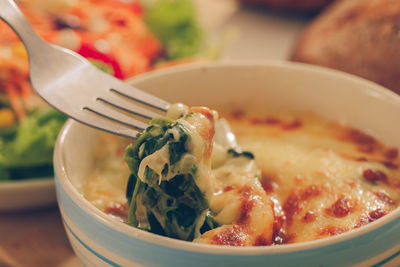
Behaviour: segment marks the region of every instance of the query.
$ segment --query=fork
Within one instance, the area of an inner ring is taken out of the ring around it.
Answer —
[[[165,101],[126,84],[116,78],[101,71],[84,58],[73,51],[48,43],[36,34],[15,3],[11,0],[0,0],[0,19],[4,20],[16,33],[22,41],[28,53],[30,68],[30,78],[32,86],[38,95],[57,110],[78,121],[89,126],[114,134],[130,138],[136,138],[137,133],[144,130],[148,125],[145,120],[160,116],[160,111],[165,112],[170,104]]]

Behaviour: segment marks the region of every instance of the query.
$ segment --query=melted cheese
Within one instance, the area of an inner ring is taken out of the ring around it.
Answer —
[[[272,208],[272,202],[267,196],[258,179],[260,174],[254,160],[244,156],[234,156],[227,153],[228,149],[234,148],[239,149],[234,136],[228,124],[225,120],[221,120],[216,123],[216,134],[214,138],[213,159],[213,165],[212,174],[215,178],[214,193],[209,199],[210,208],[217,223],[222,226],[205,233],[194,242],[220,245],[237,246],[268,245],[272,242],[274,216]]]
[[[108,134],[102,133],[100,140],[96,148],[93,152],[94,158],[94,169],[92,173],[87,179],[82,190],[84,197],[101,210],[111,215],[115,215],[117,219],[124,221],[127,215],[128,209],[127,200],[125,194],[126,186],[130,173],[128,166],[123,162],[122,157],[123,151],[127,144],[126,140]]]
[[[212,170],[216,180],[215,192],[213,196],[210,200],[210,209],[215,215],[215,220],[222,226],[207,232],[194,242],[207,243],[219,245],[240,246],[265,245],[271,244],[272,240],[274,216],[271,201],[266,194],[257,178],[258,174],[258,170],[254,161],[245,157],[229,158],[222,166]]]
[[[255,155],[257,165],[262,171],[262,182],[269,196],[275,200],[275,212],[276,222],[280,227],[280,233],[276,233],[277,242],[298,242],[316,239],[345,232],[375,220],[396,208],[400,200],[399,161],[397,157],[397,149],[387,147],[365,134],[349,127],[325,121],[311,114],[299,115],[277,114],[263,117],[229,116],[229,120],[240,144],[247,150],[252,151]]]
[[[206,109],[202,111],[198,110],[186,119],[181,118],[176,121],[181,122],[189,131],[190,140],[189,143],[189,150],[195,158],[197,163],[197,176],[195,180],[196,184],[206,197],[207,200],[212,195],[213,191],[214,180],[211,171],[211,157],[212,139],[214,131],[214,114],[212,114],[210,110]]]

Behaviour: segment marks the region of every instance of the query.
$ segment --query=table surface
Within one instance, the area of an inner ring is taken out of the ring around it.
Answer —
[[[289,16],[268,12],[262,12],[252,9],[242,8],[233,0],[197,0],[199,15],[201,21],[209,34],[211,40],[218,42],[223,39],[228,41],[221,53],[221,60],[225,61],[238,60],[280,60],[288,58],[292,46],[297,36],[304,28],[308,21],[306,18]],[[70,246],[64,230],[58,208],[55,206],[36,210],[0,213],[0,267],[12,266],[18,267],[27,266],[32,267],[53,266],[68,267],[81,265]]]

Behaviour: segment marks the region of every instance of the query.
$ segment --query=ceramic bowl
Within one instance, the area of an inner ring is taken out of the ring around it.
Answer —
[[[399,208],[380,219],[367,225],[343,234],[315,241],[277,246],[261,247],[224,247],[196,244],[167,238],[133,228],[106,215],[85,200],[78,190],[91,168],[92,150],[98,136],[97,131],[70,120],[66,124],[58,138],[54,158],[58,201],[67,234],[76,253],[85,266],[223,266],[400,266],[400,212]],[[191,105],[204,105],[220,108],[232,106],[239,107],[261,107],[280,108],[292,110],[312,110],[324,117],[346,122],[371,134],[391,146],[400,147],[400,97],[389,91],[371,82],[337,71],[302,64],[283,62],[263,63],[222,63],[218,64],[185,66],[157,71],[140,76],[130,80],[131,84],[171,102],[184,102]]]

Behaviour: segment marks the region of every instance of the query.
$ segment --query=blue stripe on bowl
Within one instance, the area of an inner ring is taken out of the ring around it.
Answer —
[[[85,252],[76,247],[77,243],[73,243],[75,244],[72,244],[73,249],[78,258],[78,260],[79,258],[81,263],[84,267],[97,266],[91,261],[93,260],[89,259],[87,255],[82,253]]]
[[[371,231],[366,234],[329,245],[306,250],[268,254],[246,255],[209,254],[202,252],[186,251],[171,247],[166,247],[135,238],[108,227],[99,220],[82,210],[66,193],[56,178],[57,197],[65,216],[82,232],[94,242],[99,244],[106,249],[124,258],[146,266],[189,266],[193,267],[200,266],[227,266],[231,267],[238,266],[319,266],[346,266],[362,262],[398,245],[400,238],[400,217],[388,223],[383,227]],[[108,259],[112,261],[118,263],[117,259]]]
[[[121,267],[123,266],[116,263],[104,256],[94,250],[81,240],[72,230],[63,218],[63,222],[67,229],[79,243],[83,246],[91,253],[96,256],[100,259],[112,266],[117,267]]]
[[[394,259],[397,258],[399,255],[400,257],[400,251],[397,251],[396,253],[379,262],[378,263],[371,266],[372,267],[379,267],[385,264],[391,262],[389,261],[397,260],[399,263],[400,266],[400,259]]]

